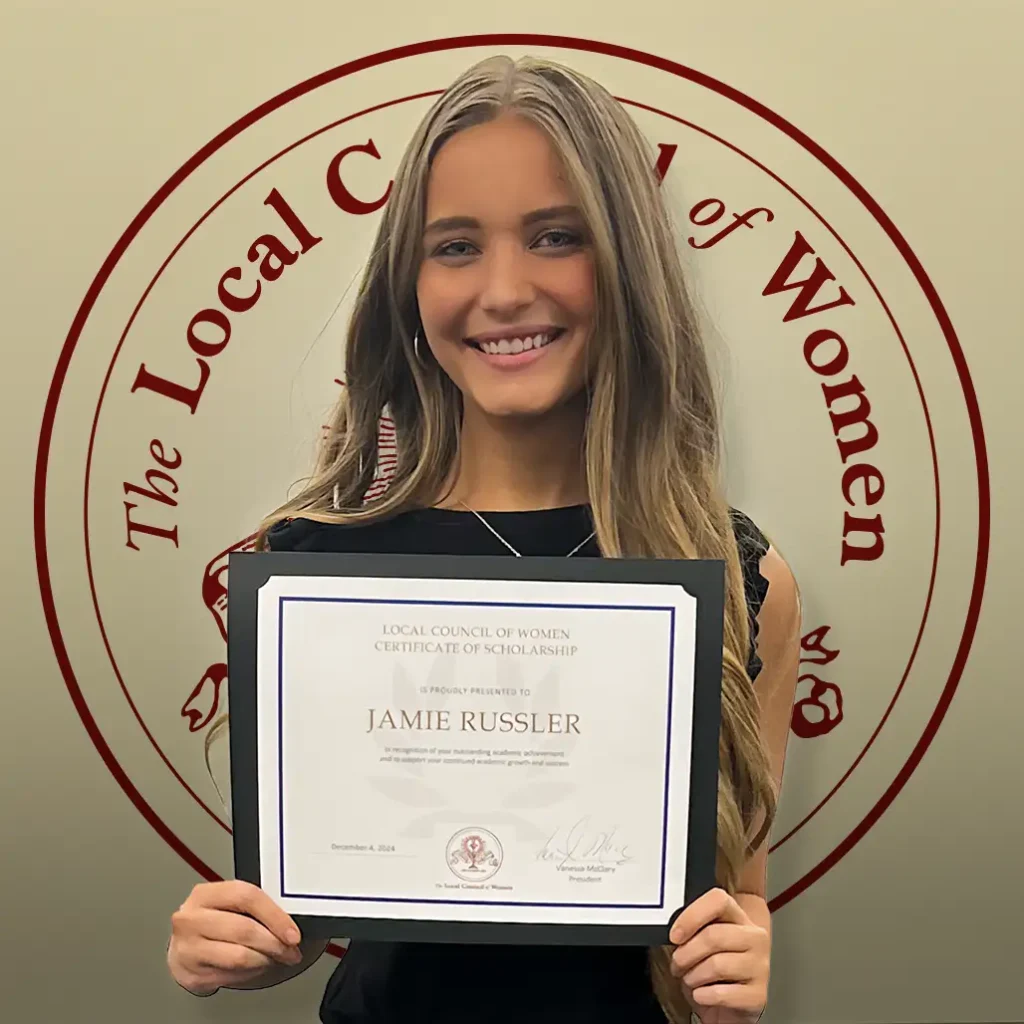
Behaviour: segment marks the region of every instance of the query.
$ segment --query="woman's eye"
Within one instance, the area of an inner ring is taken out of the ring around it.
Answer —
[[[575,247],[583,243],[580,233],[565,229],[551,229],[540,235],[534,244],[544,248],[552,248],[559,249]]]
[[[459,240],[443,243],[434,251],[434,255],[439,257],[460,258],[472,255],[476,251],[476,247],[470,242],[463,240]]]

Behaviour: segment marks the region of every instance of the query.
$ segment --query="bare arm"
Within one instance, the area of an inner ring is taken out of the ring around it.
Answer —
[[[757,650],[763,666],[755,684],[761,705],[760,720],[761,734],[768,751],[776,786],[781,787],[799,666],[799,649],[801,612],[798,592],[794,577],[787,564],[775,549],[770,547],[760,562],[760,571],[769,582],[768,592],[759,614]],[[767,860],[769,843],[767,838],[747,864],[740,878],[736,899],[753,922],[770,934],[771,924],[766,899]]]
[[[684,996],[701,1019],[733,1024],[756,1024],[766,1006],[770,979],[771,924],[766,895],[767,837],[744,866],[734,896],[719,887],[705,894],[684,909],[673,924],[670,939],[677,946],[672,955],[671,974],[680,979]],[[775,550],[770,547],[761,561],[760,569],[770,586],[759,615],[757,648],[763,667],[754,684],[759,701],[759,732],[768,754],[776,787],[781,783],[799,664],[800,605],[796,585],[788,566]]]

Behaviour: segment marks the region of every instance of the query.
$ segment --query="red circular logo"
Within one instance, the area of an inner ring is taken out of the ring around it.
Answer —
[[[247,546],[254,524],[308,467],[317,433],[341,379],[342,324],[398,159],[411,130],[440,90],[467,64],[495,51],[545,53],[593,75],[620,97],[652,143],[652,159],[672,205],[725,387],[729,498],[763,527],[794,567],[803,592],[805,623],[784,795],[772,848],[772,908],[790,901],[838,862],[891,804],[934,737],[958,684],[976,627],[988,556],[989,484],[980,414],[963,353],[938,295],[906,240],[861,185],[816,143],[750,96],[672,61],[605,43],[544,35],[489,35],[430,41],[353,61],[288,89],[228,127],[174,173],[126,229],[97,274],[73,322],[53,377],[39,443],[34,507],[39,580],[51,637],[69,692],[95,746],[127,795],[163,838],[207,880],[230,872],[229,820],[203,761],[205,735],[225,704],[226,555]]]

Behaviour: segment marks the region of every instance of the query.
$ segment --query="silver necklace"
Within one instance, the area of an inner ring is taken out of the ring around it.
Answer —
[[[477,511],[469,506],[463,501],[459,500],[459,504],[474,515],[501,543],[517,557],[523,557],[521,553],[514,547]],[[591,533],[565,556],[567,558],[571,557],[584,547],[595,535],[596,531],[591,531]]]

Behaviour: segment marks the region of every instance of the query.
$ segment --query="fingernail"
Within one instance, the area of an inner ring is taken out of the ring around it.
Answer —
[[[288,941],[294,945],[300,941],[300,933],[296,927],[292,927],[287,930],[286,935]]]

